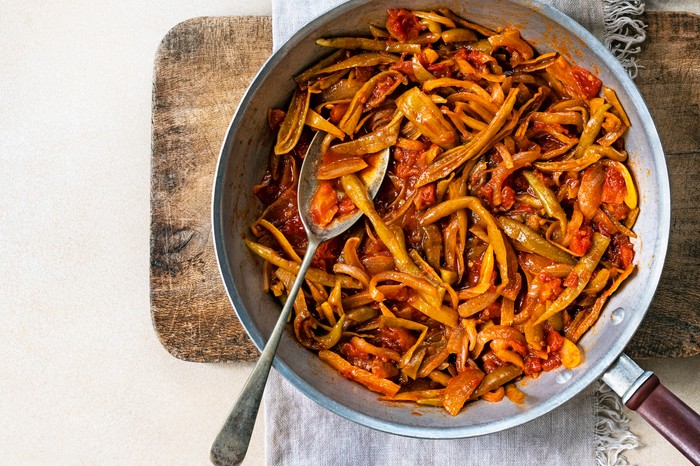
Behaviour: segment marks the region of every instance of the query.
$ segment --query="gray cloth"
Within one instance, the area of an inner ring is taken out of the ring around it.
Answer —
[[[620,412],[619,400],[612,395],[589,388],[558,409],[527,424],[502,432],[475,438],[452,440],[419,440],[382,433],[348,421],[320,407],[305,397],[273,370],[265,393],[266,455],[268,465],[353,465],[425,465],[450,464],[473,465],[554,465],[627,464],[619,452],[637,446],[636,438],[626,428],[626,420]],[[340,4],[344,0],[272,0],[273,46],[275,50],[310,20]],[[543,2],[554,6],[584,26],[609,47],[610,22],[618,18],[611,16],[611,3],[618,0],[548,0]],[[644,8],[638,0],[619,0],[627,5],[631,1],[638,10]],[[607,399],[609,406],[600,399]]]
[[[595,435],[596,417],[594,388],[589,388],[561,407],[529,423],[504,431],[475,438],[452,440],[420,440],[384,433],[356,424],[321,408],[303,395],[273,370],[265,394],[266,448],[267,466],[290,465],[368,466],[443,465],[453,464],[483,466],[508,465],[592,465],[596,461]]]

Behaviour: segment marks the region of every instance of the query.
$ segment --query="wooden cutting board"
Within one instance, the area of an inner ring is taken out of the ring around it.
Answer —
[[[258,354],[239,323],[225,293],[214,255],[210,222],[212,181],[220,146],[231,118],[249,82],[271,52],[271,19],[267,17],[199,17],[178,24],[164,38],[156,54],[153,87],[151,202],[151,312],[156,333],[167,350],[180,359],[199,362],[252,361]],[[636,81],[652,112],[665,147],[672,189],[672,230],[666,266],[656,295],[648,314],[627,350],[632,357],[680,357],[700,354],[700,196],[695,191],[700,184],[700,17],[689,13],[648,13],[647,40],[639,60],[642,67]]]

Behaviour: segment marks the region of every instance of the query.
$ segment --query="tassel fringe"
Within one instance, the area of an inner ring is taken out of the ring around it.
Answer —
[[[633,79],[641,67],[636,60],[636,56],[641,50],[641,45],[646,37],[646,24],[639,18],[644,12],[644,2],[640,0],[603,0],[603,8],[605,20],[605,37],[604,44],[617,58]]]
[[[622,453],[639,446],[639,439],[628,430],[629,418],[625,415],[622,401],[610,388],[600,380],[595,393],[594,402],[596,417],[595,434],[596,462],[597,466],[625,466],[629,464],[627,460]]]

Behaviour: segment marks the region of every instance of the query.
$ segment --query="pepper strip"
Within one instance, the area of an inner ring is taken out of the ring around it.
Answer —
[[[329,333],[320,337],[315,336],[313,337],[324,349],[328,349],[336,345],[340,339],[342,335],[343,326],[346,318],[345,315],[341,315],[339,320],[333,326]]]
[[[496,220],[481,203],[478,198],[470,196],[463,196],[443,202],[431,208],[420,218],[420,225],[429,225],[446,216],[465,209],[470,209],[479,216],[486,224],[489,241],[493,248],[501,278],[501,285],[499,285],[499,290],[507,285],[509,281],[507,254],[505,242],[497,223]]]
[[[540,200],[547,215],[559,221],[559,227],[563,237],[566,234],[567,224],[567,216],[556,198],[555,194],[532,172],[526,170],[523,174],[534,191]]]
[[[375,40],[366,38],[352,37],[337,37],[339,38],[319,39],[316,42],[317,45],[324,47],[344,49],[361,49],[371,51],[401,53],[407,53],[416,54],[421,52],[421,45],[416,43],[410,43],[388,42],[384,40]]]
[[[612,104],[613,108],[617,111],[622,123],[628,127],[630,127],[631,123],[614,90],[603,85],[603,92],[605,97],[608,102]]]
[[[576,343],[581,337],[598,319],[603,306],[608,298],[614,293],[624,280],[628,278],[634,269],[634,265],[631,265],[626,269],[616,278],[612,284],[596,301],[593,307],[589,310],[580,312],[566,330],[566,338]]]
[[[509,237],[518,245],[529,252],[535,253],[552,260],[572,265],[576,264],[576,260],[569,254],[550,243],[536,232],[523,224],[507,217],[499,217],[498,221],[504,232]]]
[[[441,398],[445,408],[451,415],[456,416],[483,380],[485,375],[481,370],[469,367],[465,371],[452,378],[445,389]]]
[[[379,152],[395,144],[399,135],[400,124],[404,115],[399,111],[397,111],[390,122],[385,126],[371,133],[366,134],[350,141],[333,146],[329,149],[334,153],[340,155],[349,155],[360,156]]]
[[[311,127],[312,129],[325,132],[339,139],[344,139],[345,135],[341,130],[334,125],[312,109],[308,109],[305,120],[305,124]]]
[[[384,315],[379,318],[381,325],[389,327],[397,327],[415,331],[420,331],[421,333],[412,347],[408,349],[404,355],[401,358],[398,365],[399,369],[405,367],[410,361],[414,352],[423,341],[428,331],[428,326],[406,319]]]
[[[444,153],[441,158],[431,164],[420,176],[416,182],[416,187],[420,187],[447,176],[465,162],[477,155],[491,143],[496,135],[502,127],[513,109],[519,90],[515,87],[509,93],[504,103],[490,122],[487,128],[478,133],[474,138],[467,143],[456,147]]]
[[[578,145],[573,154],[573,159],[577,159],[583,156],[587,149],[592,145],[601,129],[603,122],[605,119],[605,113],[611,106],[611,104],[603,104],[598,106],[589,119],[579,139]]]
[[[310,101],[310,91],[297,89],[294,94],[277,136],[277,141],[274,149],[275,155],[281,155],[290,152],[296,145],[301,135],[305,123]]]
[[[409,253],[410,257],[412,258],[423,273],[425,278],[433,284],[438,290],[443,289],[446,291],[449,296],[452,308],[457,309],[459,297],[450,284],[444,281],[437,273],[420,255],[414,248]]]
[[[261,218],[256,223],[269,231],[277,241],[282,249],[289,255],[291,259],[298,263],[302,263],[302,259],[298,255],[282,232],[279,230],[271,223],[265,219]]]
[[[299,271],[299,264],[285,259],[279,255],[272,249],[255,242],[245,239],[245,243],[250,250],[256,254],[274,265],[290,272],[296,275]],[[336,276],[316,268],[309,268],[306,274],[306,279],[322,285],[331,287],[335,285],[336,279],[340,281],[343,288],[362,289],[362,284],[358,281],[345,275]]]
[[[585,169],[602,158],[606,154],[601,150],[601,146],[589,146],[582,157],[578,158],[573,158],[556,162],[535,162],[534,166],[540,170],[550,172],[554,172],[573,171],[577,172]]]
[[[478,281],[475,286],[464,290],[467,299],[471,299],[484,293],[491,287],[491,279],[494,267],[493,247],[490,243],[483,256]]]
[[[333,65],[324,68],[318,71],[317,74],[330,73],[351,68],[374,66],[399,62],[401,60],[398,56],[382,53],[361,53]]]
[[[364,105],[372,95],[372,92],[376,84],[386,77],[391,76],[396,77],[396,83],[402,82],[403,76],[399,71],[388,71],[379,73],[368,80],[353,97],[343,117],[337,126],[350,137],[356,132],[357,126],[363,111]]]
[[[430,295],[437,296],[438,293],[436,289],[427,279],[419,278],[411,274],[394,271],[385,271],[377,274],[372,277],[369,283],[368,290],[373,298],[377,301],[382,301],[386,298],[383,293],[377,289],[377,285],[379,282],[389,280],[401,283],[417,291]]]
[[[422,90],[428,92],[438,88],[449,87],[455,87],[464,89],[472,92],[478,95],[488,102],[491,96],[481,87],[473,81],[462,80],[451,78],[438,78],[436,79],[428,80],[422,84]]]
[[[418,295],[411,296],[407,302],[413,307],[429,317],[450,327],[455,327],[457,324],[458,316],[457,312],[450,308],[443,306],[439,308],[431,305]]]
[[[445,149],[449,149],[455,146],[458,141],[458,137],[454,129],[446,120],[437,106],[431,99],[431,98],[416,87],[414,87],[404,93],[396,99],[396,103],[398,110],[404,114],[408,120],[412,122],[420,131],[426,137],[432,142]]]
[[[298,85],[304,88],[309,80],[318,75],[319,71],[324,68],[329,66],[341,59],[345,52],[344,50],[338,50],[329,56],[323,59],[313,66],[294,78]]]
[[[389,380],[378,377],[370,372],[353,365],[337,354],[327,350],[321,350],[318,354],[320,359],[338,371],[342,375],[347,378],[351,379],[364,385],[369,389],[376,392],[382,393],[389,396],[394,396],[400,390],[400,386]]]
[[[544,314],[537,319],[536,324],[543,322],[552,316],[561,311],[571,304],[579,295],[587,285],[593,275],[595,269],[606,250],[610,242],[609,238],[597,232],[593,234],[591,249],[580,260],[572,270],[569,276],[574,276],[578,278],[575,286],[567,287],[557,299],[548,306]]]
[[[383,221],[377,212],[365,186],[355,174],[341,176],[341,183],[345,192],[355,205],[370,221],[383,244],[388,248],[394,259],[397,268],[401,271],[422,278],[422,274],[420,270],[411,259],[406,249],[397,238],[387,225]]]

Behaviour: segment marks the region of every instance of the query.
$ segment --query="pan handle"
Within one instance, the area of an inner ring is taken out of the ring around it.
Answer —
[[[650,372],[645,372],[627,356],[623,354],[613,366],[604,374],[603,379],[622,399],[628,408],[636,411],[664,437],[696,466],[700,465],[700,415],[691,408],[660,383],[658,377]]]

